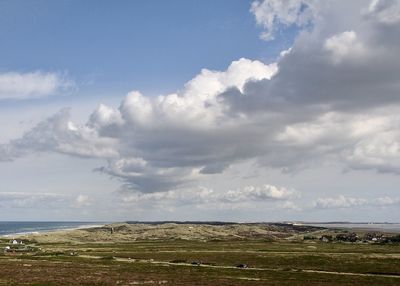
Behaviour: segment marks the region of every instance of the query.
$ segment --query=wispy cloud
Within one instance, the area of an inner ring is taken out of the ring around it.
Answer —
[[[332,209],[349,208],[365,206],[382,206],[380,207],[399,205],[400,203],[400,198],[394,198],[386,196],[384,197],[380,197],[373,199],[366,199],[362,198],[350,197],[342,195],[338,195],[340,196],[325,198],[320,198],[313,202],[313,207],[320,209]]]
[[[24,73],[16,72],[12,72],[0,73],[0,100],[11,99],[21,100],[26,99],[46,97],[60,94],[74,87],[75,83],[64,74],[36,71],[34,72],[28,72]]]
[[[69,196],[59,194],[51,193],[29,192],[0,192],[0,203],[1,207],[6,209],[9,208],[34,208],[39,207],[49,208],[67,204],[69,200]]]
[[[345,197],[344,195],[338,195],[340,196],[329,198],[320,198],[316,200],[313,204],[314,207],[317,208],[325,209],[330,208],[346,208],[359,206],[366,205],[368,201],[365,199],[349,197]]]
[[[264,40],[268,41],[274,39],[276,33],[280,26],[284,26],[288,27],[294,25],[300,27],[304,27],[314,20],[316,12],[316,7],[317,1],[311,0],[288,0],[284,1],[280,0],[270,0],[266,1],[258,0],[252,3],[250,11],[254,14],[257,24],[261,26],[265,29],[260,36]]]
[[[63,208],[85,208],[91,205],[89,196],[85,195],[79,195],[75,198],[74,196],[55,193],[33,192],[0,192],[0,205],[2,209],[22,208],[26,209],[33,208],[31,209],[40,208],[52,209]]]

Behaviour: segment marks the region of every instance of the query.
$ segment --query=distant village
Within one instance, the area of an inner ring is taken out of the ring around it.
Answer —
[[[31,252],[41,250],[40,248],[30,245],[26,244],[26,242],[22,240],[12,239],[11,239],[8,244],[8,245],[4,247],[4,253],[10,253],[27,252]]]
[[[317,240],[328,243],[331,242],[340,242],[361,243],[377,243],[381,244],[396,243],[400,243],[400,235],[390,235],[377,232],[370,232],[360,235],[354,232],[342,232],[335,234],[324,234],[318,237],[311,235],[306,235],[302,238],[305,240]]]

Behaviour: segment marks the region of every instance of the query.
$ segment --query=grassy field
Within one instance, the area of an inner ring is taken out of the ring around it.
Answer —
[[[0,285],[216,285],[220,286],[229,285],[400,285],[400,244],[340,243],[326,243],[318,241],[307,241],[282,239],[275,241],[257,239],[192,241],[184,240],[156,240],[139,240],[127,242],[25,242],[24,250],[29,246],[29,251],[8,252],[0,255]],[[0,246],[5,247],[9,241],[4,239]],[[246,264],[247,268],[239,267]]]

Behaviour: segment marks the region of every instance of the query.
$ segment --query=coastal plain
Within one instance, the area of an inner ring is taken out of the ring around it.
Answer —
[[[0,285],[217,285],[221,286],[230,285],[400,285],[400,244],[389,240],[389,243],[365,241],[361,239],[354,242],[332,240],[327,242],[326,237],[346,237],[350,230],[335,229],[287,224],[218,224],[164,223],[156,224],[120,223],[93,228],[25,235],[15,238],[16,243],[5,237],[1,238],[0,245],[4,251],[0,255]],[[356,234],[360,238],[369,235],[364,230]],[[391,234],[376,234],[380,238]]]

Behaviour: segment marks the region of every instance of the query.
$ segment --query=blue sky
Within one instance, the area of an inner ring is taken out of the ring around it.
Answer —
[[[1,218],[11,220],[158,220],[163,219],[252,221],[309,220],[398,221],[400,201],[398,190],[400,170],[400,122],[399,79],[389,75],[400,74],[398,55],[400,44],[393,36],[400,33],[400,3],[393,1],[242,0],[182,1],[0,1],[0,213]]]
[[[2,62],[0,70],[6,71],[11,70],[28,71],[32,70],[59,71],[66,72],[80,84],[81,93],[129,92],[133,87],[142,91],[156,94],[174,91],[205,67],[218,70],[226,68],[232,60],[244,57],[271,60],[282,50],[290,46],[293,37],[289,34],[282,35],[281,39],[272,43],[266,43],[258,38],[259,30],[255,26],[253,17],[249,12],[251,1],[226,1],[218,0],[213,2],[201,1],[119,1],[112,5],[107,1],[1,1],[0,6],[2,12],[0,29]]]

